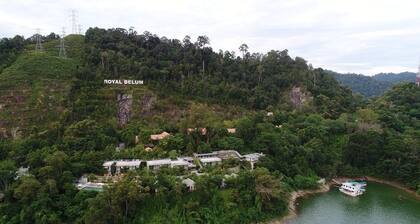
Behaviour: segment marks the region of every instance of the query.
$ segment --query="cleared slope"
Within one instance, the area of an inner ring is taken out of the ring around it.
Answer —
[[[52,41],[44,44],[45,52],[37,53],[27,50],[19,56],[17,60],[8,67],[4,69],[0,75],[0,136],[15,137],[23,133],[28,133],[32,130],[42,129],[45,125],[53,125],[55,121],[58,121],[65,110],[65,102],[71,86],[71,81],[75,71],[80,62],[80,56],[81,48],[83,44],[83,38],[69,36],[69,58],[59,58],[56,47],[57,41]],[[27,49],[31,49],[31,45],[27,45]],[[75,55],[75,58],[70,57]]]

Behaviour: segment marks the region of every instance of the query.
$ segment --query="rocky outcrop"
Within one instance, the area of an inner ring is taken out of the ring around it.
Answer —
[[[118,93],[117,96],[118,111],[117,115],[118,123],[121,127],[122,126],[126,124],[130,121],[131,116],[133,99],[132,94]]]
[[[0,128],[0,139],[4,138],[8,138],[7,129],[5,128]],[[1,120],[0,123],[1,125]]]
[[[304,104],[312,98],[310,95],[310,93],[304,91],[301,87],[295,86],[293,86],[291,91],[290,94],[290,100],[294,108],[301,109]]]
[[[150,115],[152,109],[156,101],[156,97],[155,96],[151,94],[148,94],[143,97],[141,113],[142,116],[145,116]]]
[[[13,139],[15,139],[20,138],[22,133],[19,127],[13,127],[10,132],[11,132],[11,135]]]

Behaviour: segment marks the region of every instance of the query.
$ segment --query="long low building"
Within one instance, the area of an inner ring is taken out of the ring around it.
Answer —
[[[168,167],[172,168],[177,167],[182,167],[185,169],[194,168],[195,166],[194,164],[183,158],[177,158],[176,160],[166,159],[154,160],[146,161],[146,166],[147,168],[152,170],[156,170],[162,167]]]
[[[125,170],[134,170],[140,168],[143,163],[146,167],[151,170],[156,170],[162,167],[168,167],[172,168],[177,167],[182,167],[186,169],[194,168],[196,166],[192,162],[193,159],[190,157],[181,157],[174,160],[168,159],[150,160],[146,161],[140,160],[121,160],[105,161],[102,166],[108,171],[108,175],[112,175],[112,173],[119,174]],[[115,168],[115,170],[112,169]]]
[[[206,166],[215,165],[221,164],[223,160],[230,159],[235,159],[250,162],[253,170],[255,162],[258,162],[259,158],[265,154],[259,153],[254,153],[242,155],[238,152],[234,150],[222,150],[209,153],[193,154],[193,157],[179,157],[175,160],[169,159],[147,160],[119,160],[107,161],[103,163],[103,167],[107,170],[109,175],[112,175],[113,173],[118,174],[126,170],[132,170],[140,168],[143,163],[146,168],[152,170],[156,170],[163,167],[168,167],[172,168],[177,167],[183,167],[184,169],[188,169],[195,168],[194,159],[198,160],[202,166]]]
[[[140,167],[142,160],[115,160],[113,161],[107,161],[103,163],[103,167],[107,170],[109,175],[112,175],[112,167],[115,167],[115,173],[117,174],[121,173],[121,171],[126,169],[131,170],[137,169],[140,168]]]
[[[204,166],[215,165],[221,164],[222,163],[222,159],[218,157],[205,157],[207,158],[203,158],[199,159],[201,164]]]
[[[213,152],[209,153],[199,153],[201,154],[195,153],[194,152],[193,157],[198,159],[207,158],[213,157],[217,157],[218,154],[216,152]]]

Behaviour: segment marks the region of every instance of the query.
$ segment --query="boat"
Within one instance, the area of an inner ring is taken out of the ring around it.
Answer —
[[[367,182],[363,181],[354,180],[354,181],[352,180],[350,181],[348,181],[346,182],[351,183],[356,185],[360,185],[360,190],[362,191],[366,191]]]
[[[347,195],[355,197],[361,195],[365,192],[365,188],[366,184],[361,184],[357,182],[352,181],[350,182],[346,182],[342,183],[339,189],[340,191],[341,192]]]

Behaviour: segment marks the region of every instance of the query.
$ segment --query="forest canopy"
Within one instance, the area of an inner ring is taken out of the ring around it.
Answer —
[[[413,190],[420,190],[420,88],[412,83],[398,84],[381,96],[369,100],[340,85],[330,73],[320,68],[314,68],[301,57],[291,58],[287,50],[273,50],[266,53],[250,53],[246,44],[239,46],[240,55],[226,51],[213,52],[210,38],[201,35],[194,41],[188,35],[182,40],[170,39],[145,32],[139,35],[135,30],[90,28],[85,35],[71,35],[66,37],[70,47],[68,58],[58,58],[57,36],[51,35],[43,37],[45,52],[33,52],[35,40],[21,37],[3,38],[0,42],[0,85],[4,109],[0,111],[0,127],[6,129],[0,136],[0,223],[256,223],[286,214],[290,191],[317,188],[319,179],[340,176],[360,176],[369,175],[401,182]],[[182,169],[162,169],[154,173],[142,168],[125,172],[119,180],[105,187],[102,192],[78,190],[75,183],[82,175],[93,181],[107,176],[102,164],[107,160],[176,158],[217,150],[235,150],[242,154],[257,152],[265,154],[252,170],[249,164],[230,160],[224,161],[221,165],[200,170],[206,175],[193,175]],[[129,79],[144,80],[145,85],[138,89],[111,88],[103,84],[103,79]],[[119,117],[121,95],[132,99],[128,122],[121,123]],[[184,175],[192,178],[196,183],[194,192],[186,189],[181,180]],[[160,141],[152,141],[149,135],[169,132],[170,136]],[[12,82],[10,77],[32,77],[31,82]],[[62,80],[62,86],[53,85],[51,80]],[[25,174],[21,168],[29,168]]]

